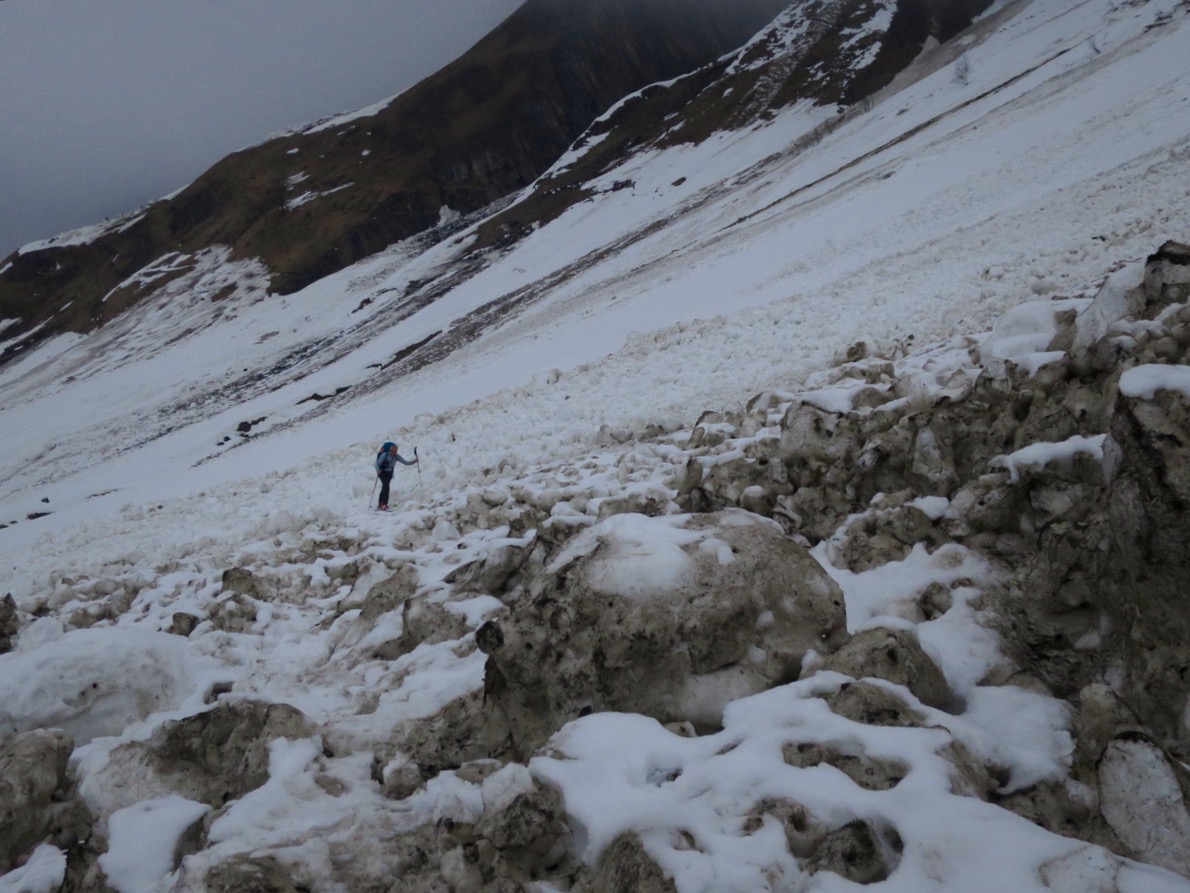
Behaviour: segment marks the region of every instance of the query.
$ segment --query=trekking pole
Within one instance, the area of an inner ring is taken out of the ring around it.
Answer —
[[[377,484],[378,484],[379,478],[380,477],[376,476],[373,487],[368,503],[368,507],[371,508],[372,497],[374,497]]]
[[[418,450],[415,445],[414,450],[416,463],[419,479],[419,491],[422,487],[422,478],[420,466],[420,460],[418,454]]]

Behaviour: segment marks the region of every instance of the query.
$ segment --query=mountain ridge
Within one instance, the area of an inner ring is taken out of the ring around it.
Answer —
[[[189,255],[218,243],[232,248],[236,259],[259,258],[270,270],[272,291],[285,295],[438,222],[444,208],[468,214],[532,182],[599,113],[628,90],[680,74],[734,48],[780,9],[784,0],[752,0],[726,8],[681,0],[612,0],[579,4],[556,0],[530,0],[467,53],[370,116],[333,127],[324,124],[281,136],[229,155],[181,191],[87,243],[13,254],[0,274],[0,317],[16,320],[11,336],[35,330],[37,340],[55,331],[86,331],[115,317],[142,298],[145,291],[123,285],[143,267],[176,250]],[[10,342],[0,361],[12,357],[15,345]]]

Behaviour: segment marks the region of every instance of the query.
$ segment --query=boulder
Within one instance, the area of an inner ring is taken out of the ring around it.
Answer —
[[[867,790],[888,790],[896,786],[908,773],[909,769],[907,765],[894,760],[869,757],[857,748],[857,752],[851,752],[839,746],[828,746],[814,742],[791,742],[784,745],[782,751],[785,763],[800,768],[806,768],[825,764],[840,770],[857,785]]]
[[[855,820],[825,834],[817,844],[807,862],[807,870],[813,875],[820,871],[831,871],[857,884],[872,884],[888,879],[899,863],[903,846],[895,831],[891,827],[879,829],[865,821]]]
[[[6,594],[0,601],[0,654],[10,652],[14,646],[20,626],[16,603],[10,594]]]
[[[36,730],[15,735],[0,745],[0,875],[15,867],[17,860],[28,853],[52,832],[61,810],[55,799],[55,793],[68,787],[67,761],[74,747],[73,738],[59,730]]]
[[[588,888],[591,893],[622,893],[629,890],[635,893],[678,893],[672,878],[666,874],[647,852],[639,838],[635,834],[625,833],[616,838],[604,851]]]
[[[824,659],[818,669],[838,672],[855,678],[876,677],[904,686],[926,705],[945,710],[953,708],[954,694],[938,666],[923,650],[914,632],[903,629],[876,628],[863,631],[853,636],[837,651]]]
[[[531,583],[527,594],[514,604],[507,619],[485,625],[476,636],[479,647],[489,655],[484,686],[488,701],[502,716],[520,753],[530,753],[566,722],[589,712],[611,710],[643,713],[664,723],[688,721],[702,727],[716,727],[725,702],[799,677],[803,659],[811,650],[829,654],[846,636],[842,593],[806,549],[782,534],[777,524],[745,512],[733,510],[712,514],[650,518],[637,514],[616,515],[576,536]]]
[[[188,798],[217,808],[264,784],[268,780],[269,744],[276,738],[303,739],[315,734],[314,726],[304,714],[289,705],[223,698],[207,711],[184,719],[165,722],[154,731],[148,743],[151,765],[172,790]]]

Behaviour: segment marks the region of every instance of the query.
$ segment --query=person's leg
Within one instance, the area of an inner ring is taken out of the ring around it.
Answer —
[[[378,507],[387,507],[390,495],[390,485],[392,478],[392,473],[382,473],[379,475],[381,483],[381,488],[378,503]]]

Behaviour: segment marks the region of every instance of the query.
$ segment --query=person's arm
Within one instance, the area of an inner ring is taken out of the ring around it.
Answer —
[[[396,459],[406,466],[410,466],[418,464],[418,460],[408,460],[398,454],[396,455]]]

